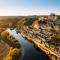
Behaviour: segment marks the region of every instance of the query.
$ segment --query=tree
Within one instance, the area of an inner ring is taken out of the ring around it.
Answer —
[[[10,51],[6,57],[5,56],[3,60],[18,60],[19,59],[21,54],[21,50],[17,48],[11,48]]]
[[[18,21],[17,26],[17,28],[19,28],[26,23],[26,19],[24,18],[22,18],[22,19]]]
[[[60,34],[54,34],[49,37],[52,39],[48,41],[49,43],[53,45],[60,46]]]
[[[5,31],[4,30],[1,34],[2,37],[7,37],[9,34],[9,32]]]

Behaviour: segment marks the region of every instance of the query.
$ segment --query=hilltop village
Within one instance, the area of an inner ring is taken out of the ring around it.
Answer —
[[[45,52],[46,52],[47,55],[53,60],[53,59],[56,60],[56,59],[59,60],[60,58],[60,19],[58,19],[58,16],[53,13],[52,13],[48,16],[44,16],[40,17],[36,20],[33,21],[31,25],[31,22],[30,25],[27,25],[25,24],[20,27],[19,32],[20,32],[22,36],[26,38],[34,44],[38,46],[37,47],[41,49]],[[29,23],[28,22],[28,24],[29,24]]]

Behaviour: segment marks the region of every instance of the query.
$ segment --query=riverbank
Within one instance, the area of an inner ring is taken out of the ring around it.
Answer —
[[[42,52],[42,49],[41,51],[37,51],[39,50],[35,48],[34,45],[27,40],[21,36],[22,35],[18,33],[17,34],[16,29],[12,30],[10,32],[16,39],[17,40],[18,40],[21,45],[22,49],[22,59],[20,60],[46,60],[44,59],[49,60],[50,60],[48,56],[45,54],[45,56]]]
[[[6,49],[5,50],[3,46],[4,51],[6,54],[5,55],[3,54],[4,55],[3,59],[0,60],[14,60],[18,59],[19,60],[21,57],[21,47],[19,42],[7,31],[3,31],[1,34],[2,41],[6,44],[7,44],[6,47],[9,46],[9,50],[5,51]],[[8,52],[8,53],[7,54],[7,52]],[[1,55],[1,54],[0,53],[0,55]]]
[[[46,45],[39,42],[41,41],[36,38],[34,38],[30,35],[26,33],[22,32],[20,33],[24,38],[28,38],[26,39],[31,42],[35,45],[37,46],[35,47],[37,47],[43,51],[53,60],[53,59],[56,60],[56,55],[59,56],[56,54],[48,48],[47,48],[44,46]]]

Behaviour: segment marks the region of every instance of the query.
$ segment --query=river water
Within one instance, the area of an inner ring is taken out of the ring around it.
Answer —
[[[34,46],[33,44],[32,44],[28,41],[23,38],[19,33],[17,34],[15,29],[13,30],[7,29],[7,31],[11,34],[20,42],[22,49],[22,59],[20,60],[50,60],[48,56],[43,54],[42,51],[38,51]]]

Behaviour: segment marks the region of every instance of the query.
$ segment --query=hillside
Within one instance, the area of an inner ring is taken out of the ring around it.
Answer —
[[[0,60],[4,60],[3,59],[6,54],[8,54],[10,48],[9,45],[2,40],[0,40]]]

